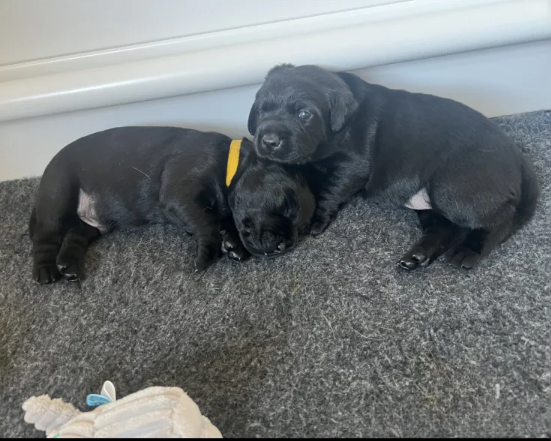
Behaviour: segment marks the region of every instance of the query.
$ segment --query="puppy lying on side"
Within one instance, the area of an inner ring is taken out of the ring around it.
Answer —
[[[257,157],[250,140],[234,141],[221,134],[171,127],[121,127],[100,132],[81,138],[62,149],[48,165],[41,180],[35,205],[30,220],[30,235],[33,242],[33,277],[40,283],[51,283],[63,277],[71,282],[82,278],[83,259],[89,243],[101,235],[119,228],[154,223],[174,224],[193,236],[197,244],[196,270],[203,270],[215,261],[221,250],[235,260],[243,260],[248,254],[240,242],[228,201],[229,197],[244,229],[242,236],[253,254],[280,255],[295,245],[299,231],[309,226],[315,207],[314,198],[305,181],[300,175],[280,165],[265,162]]]
[[[340,206],[359,191],[376,201],[417,210],[424,235],[398,263],[406,270],[429,265],[435,258],[449,250],[448,258],[455,267],[471,268],[532,217],[538,196],[538,185],[531,165],[518,148],[495,124],[476,111],[455,101],[425,94],[416,94],[370,84],[351,74],[330,72],[314,66],[282,65],[271,69],[257,95],[249,116],[248,130],[253,134],[258,155],[280,163],[293,164],[311,164],[312,168],[325,175],[312,227],[312,235],[320,234],[326,229]]]

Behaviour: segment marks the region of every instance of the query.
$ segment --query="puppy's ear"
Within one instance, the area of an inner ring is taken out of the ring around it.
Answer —
[[[290,190],[292,189],[287,189],[285,192],[285,207],[289,213],[297,210],[299,207],[299,203],[296,189]]]
[[[258,109],[258,105],[256,99],[251,108],[248,119],[248,130],[250,134],[254,136],[255,133],[257,128]]]
[[[334,133],[338,132],[344,128],[358,109],[358,104],[352,93],[348,87],[344,87],[337,91],[331,91],[329,96],[330,104],[330,118],[331,128]]]

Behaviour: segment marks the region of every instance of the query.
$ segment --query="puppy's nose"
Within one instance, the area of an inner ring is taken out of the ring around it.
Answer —
[[[281,146],[281,139],[275,134],[271,133],[269,134],[263,135],[262,139],[262,143],[264,147],[268,150],[274,150]]]
[[[287,247],[285,242],[281,242],[278,246],[276,252],[282,253],[285,252],[285,251]]]

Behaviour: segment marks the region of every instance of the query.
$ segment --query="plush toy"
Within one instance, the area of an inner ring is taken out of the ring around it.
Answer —
[[[32,397],[23,404],[26,422],[34,424],[37,429],[45,431],[48,438],[85,438],[124,437],[128,438],[159,437],[184,438],[222,438],[221,433],[206,417],[202,416],[198,406],[182,389],[175,387],[150,387],[116,401],[115,386],[110,382],[105,382],[100,395],[91,394],[87,398],[87,405],[99,407],[90,412],[82,412],[60,399],[52,399],[47,395]]]

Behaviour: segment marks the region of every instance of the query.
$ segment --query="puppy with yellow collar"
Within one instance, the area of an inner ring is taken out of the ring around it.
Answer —
[[[249,253],[272,256],[281,255],[295,246],[299,233],[308,230],[315,207],[315,200],[304,178],[291,168],[263,161],[256,156],[252,143],[248,140],[233,141],[223,134],[172,127],[120,127],[92,134],[79,139],[62,149],[48,165],[41,180],[30,222],[30,235],[33,242],[33,278],[40,283],[52,283],[63,277],[71,282],[82,279],[84,254],[91,241],[116,229],[146,224],[174,224],[193,236],[197,244],[196,270],[207,269],[218,257],[221,250],[234,260],[243,260]],[[237,213],[240,231],[236,229],[233,213]]]

